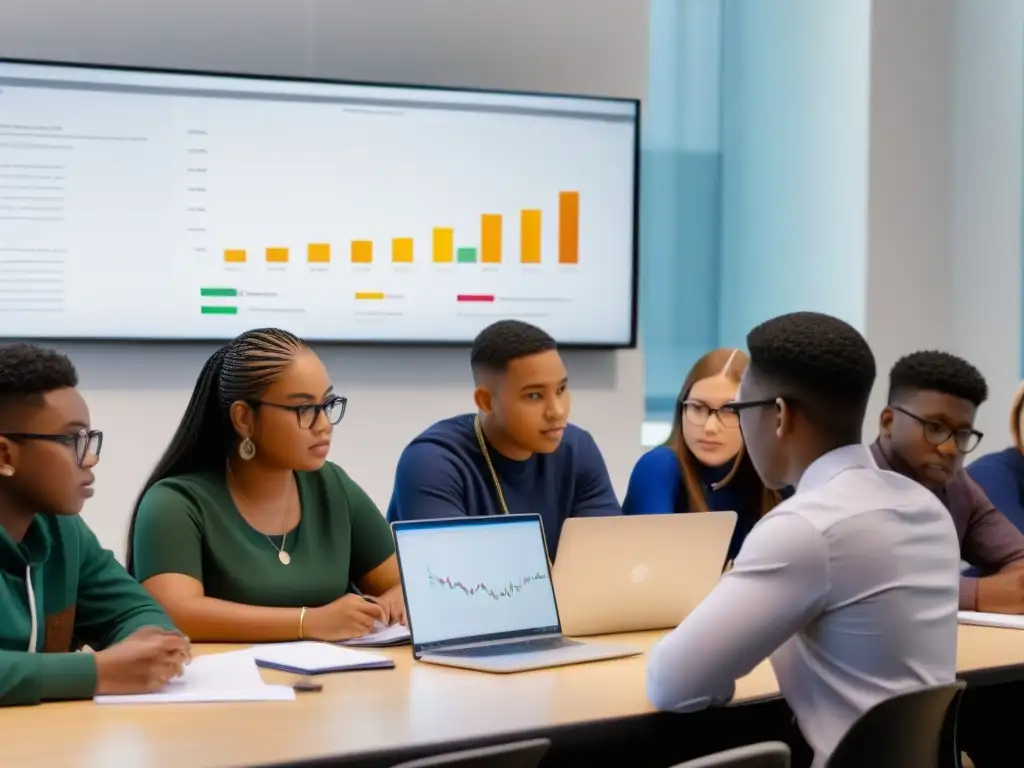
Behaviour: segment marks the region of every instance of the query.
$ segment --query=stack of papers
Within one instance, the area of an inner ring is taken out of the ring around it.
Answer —
[[[966,624],[1013,629],[1024,629],[1024,616],[970,611],[958,611],[958,623]]]
[[[206,655],[195,658],[186,668],[183,676],[170,682],[162,690],[148,694],[95,696],[95,702],[101,704],[115,704],[232,702],[294,701],[296,692],[289,686],[269,685],[264,682],[254,660],[252,650],[247,650]]]
[[[411,642],[410,630],[405,626],[398,624],[387,626],[375,620],[373,630],[365,636],[342,642],[341,645],[357,647],[386,647],[403,645]]]
[[[252,649],[256,664],[262,667],[303,675],[310,675],[349,671],[375,669],[391,669],[395,666],[392,660],[382,655],[348,649],[334,644],[310,641],[299,641],[258,646]]]

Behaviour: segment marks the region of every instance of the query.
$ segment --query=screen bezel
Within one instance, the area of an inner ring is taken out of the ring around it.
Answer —
[[[631,270],[629,336],[627,342],[567,342],[559,344],[560,348],[600,350],[636,349],[638,341],[638,317],[640,222],[640,172],[641,100],[637,98],[598,96],[575,93],[561,93],[426,85],[421,83],[378,82],[259,74],[216,70],[146,67],[39,59],[0,57],[0,64],[47,67],[61,67],[82,71],[113,72],[206,77],[282,83],[336,85],[341,86],[491,95],[523,96],[556,99],[575,99],[632,105],[634,109],[632,260]],[[26,337],[8,336],[0,333],[0,341],[60,342],[65,343],[188,344],[227,343],[232,337],[158,337],[84,336]],[[443,339],[411,340],[392,339],[384,340],[310,338],[311,343],[343,347],[438,348],[464,348],[472,345],[472,339],[460,340]]]
[[[515,639],[534,636],[538,637],[561,634],[561,622],[551,569],[551,560],[548,552],[543,521],[539,514],[514,514],[506,515],[443,518],[411,521],[396,521],[391,523],[408,625],[414,657],[418,659],[424,654],[450,647]],[[544,550],[548,581],[555,609],[556,624],[552,626],[475,636],[460,637],[426,643],[416,643],[413,612],[407,596],[405,575],[399,543],[399,532],[404,531],[475,526],[479,527],[506,524],[525,524],[529,522],[536,522],[540,538],[540,544]]]

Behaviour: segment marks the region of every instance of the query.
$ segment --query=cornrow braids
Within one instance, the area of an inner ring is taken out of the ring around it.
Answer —
[[[298,352],[309,348],[305,341],[287,331],[275,328],[263,328],[247,331],[213,353],[203,366],[182,419],[166,450],[144,485],[136,501],[129,526],[126,565],[129,572],[133,571],[133,541],[136,517],[142,500],[151,487],[163,479],[199,471],[222,470],[229,453],[237,438],[229,416],[231,405],[237,401],[252,402],[260,399],[267,388],[278,379]]]

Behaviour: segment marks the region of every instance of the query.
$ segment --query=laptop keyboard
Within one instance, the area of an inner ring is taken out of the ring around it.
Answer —
[[[567,639],[563,637],[556,637],[519,641],[462,649],[442,651],[434,651],[429,655],[458,657],[479,658],[531,653],[542,651],[547,651],[582,645],[584,643]]]

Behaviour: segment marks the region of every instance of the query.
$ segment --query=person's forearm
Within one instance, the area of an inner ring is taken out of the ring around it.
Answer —
[[[93,653],[39,653],[0,651],[0,706],[34,705],[44,701],[85,699],[93,697],[96,686],[96,668]]]
[[[959,599],[959,610],[973,611],[978,610],[977,605],[978,583],[979,579],[965,576],[961,576],[960,580]]]
[[[300,639],[301,607],[282,608],[247,605],[206,597],[188,599],[179,605],[167,606],[168,612],[178,628],[194,642],[276,642]]]

